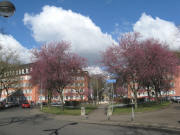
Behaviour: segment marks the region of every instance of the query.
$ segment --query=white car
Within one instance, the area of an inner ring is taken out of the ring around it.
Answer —
[[[9,108],[13,106],[13,103],[12,102],[8,102],[5,104],[5,108]]]
[[[52,104],[51,102],[51,106],[55,106],[54,107],[58,106],[62,106],[62,103],[60,102],[53,102]]]

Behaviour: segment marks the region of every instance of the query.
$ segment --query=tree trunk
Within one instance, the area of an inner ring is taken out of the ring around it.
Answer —
[[[155,90],[156,102],[159,103],[158,92],[159,91]]]
[[[138,107],[137,98],[134,99],[135,109],[139,108]]]
[[[7,95],[6,100],[6,104],[8,101],[9,94],[7,88],[6,90]]]
[[[150,98],[151,98],[150,94],[150,90],[148,88],[147,94],[148,92],[148,102],[150,102]]]
[[[1,99],[2,91],[2,90],[0,90],[0,97]]]
[[[48,105],[50,105],[52,98],[52,93],[49,89],[48,91]]]
[[[135,109],[139,108],[138,107],[137,96],[137,92],[138,91],[134,90],[134,101]]]
[[[60,96],[62,104],[61,110],[62,109],[64,112],[64,104],[63,97],[62,93],[58,93],[60,94]]]

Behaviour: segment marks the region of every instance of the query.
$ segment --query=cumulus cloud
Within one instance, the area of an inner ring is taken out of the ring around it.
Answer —
[[[21,63],[30,63],[31,61],[31,55],[32,55],[30,51],[31,50],[29,50],[21,45],[15,38],[10,35],[5,35],[0,33],[0,45],[1,49],[0,52],[3,53],[7,54],[9,53],[13,53],[13,54],[18,56],[18,60],[19,59]]]
[[[78,13],[76,13],[70,10],[66,10],[60,7],[50,6],[44,6],[39,14],[31,14],[25,13],[24,18],[23,20],[25,25],[29,27],[32,31],[32,35],[37,42],[43,42],[60,41],[64,40],[65,41],[71,42],[72,47],[72,51],[77,53],[82,56],[88,58],[88,59],[91,64],[96,62],[99,57],[100,59],[100,51],[104,51],[107,47],[111,45],[115,42],[109,34],[105,33],[103,33],[99,27],[95,25],[95,23],[88,17]]]
[[[180,31],[178,27],[172,22],[167,21],[159,18],[158,17],[154,18],[149,15],[147,15],[144,13],[143,13],[139,20],[134,24],[133,29],[135,31],[140,33],[145,39],[148,38],[152,38],[157,39],[168,44],[171,49],[179,49],[180,47]]]
[[[90,75],[108,75],[108,73],[100,68],[99,66],[90,66],[84,69],[84,70],[89,72]]]

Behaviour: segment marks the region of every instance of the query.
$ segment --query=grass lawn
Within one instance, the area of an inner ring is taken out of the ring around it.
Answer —
[[[169,102],[165,102],[161,103],[157,104],[159,103],[147,103],[138,105],[138,108],[134,110],[136,111],[134,112],[146,112],[153,111],[165,108],[171,103]],[[131,107],[124,107],[122,108],[115,108],[113,114],[124,114],[131,113],[132,109]]]
[[[98,107],[92,104],[88,104],[83,106],[84,108],[85,106],[86,114],[88,114],[97,108]]]
[[[81,115],[81,109],[79,108],[66,108],[65,106],[64,111],[59,107],[46,107],[48,106],[44,107],[43,108],[42,112],[54,114],[61,115]],[[92,105],[84,105],[86,112],[86,114],[88,114],[95,109],[96,109],[96,106]]]

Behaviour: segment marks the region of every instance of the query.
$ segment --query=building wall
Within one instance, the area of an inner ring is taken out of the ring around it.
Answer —
[[[17,99],[15,100],[21,103],[24,102],[29,102],[29,103],[33,102],[35,103],[46,102],[47,100],[47,93],[46,91],[42,89],[42,92],[40,86],[32,86],[30,82],[31,77],[29,73],[30,73],[30,70],[32,70],[30,65],[21,65],[17,71],[16,77],[19,77],[19,81],[18,82],[19,86],[18,88],[20,92],[21,93],[15,94],[18,91],[12,88],[10,89],[9,90],[11,96],[9,96]],[[87,97],[88,91],[88,83],[89,79],[88,72],[82,71],[78,73],[77,74],[74,78],[74,80],[73,84],[66,86],[63,92],[64,100],[65,101],[87,101],[88,99],[88,95]],[[53,92],[52,102],[59,101],[60,101],[60,98],[58,93],[57,92]],[[1,98],[0,100],[5,100],[7,96],[7,95],[4,89],[2,92]],[[80,95],[84,96],[83,97],[81,100]],[[14,100],[9,100],[12,101]]]
[[[66,87],[65,88],[63,92],[64,97],[64,101],[86,101],[88,100],[89,90],[89,84],[88,86],[89,82],[88,84],[89,80],[89,77],[88,72],[82,71],[82,72],[77,74],[74,78],[74,82]]]
[[[175,94],[174,92],[173,96],[180,96],[180,65],[178,68],[179,70],[178,70],[174,80],[174,88]]]
[[[176,76],[175,74],[173,81],[171,82],[172,88],[167,92],[161,92],[161,95],[164,96],[168,96],[172,97],[176,96],[180,96],[180,66],[178,66],[179,71],[178,69]],[[137,92],[137,97],[140,98],[148,98],[148,92],[145,90],[141,90]],[[129,86],[128,89],[128,98],[132,98],[132,94],[133,95],[131,90]],[[156,93],[152,91],[150,92],[150,96],[154,98],[156,96],[152,93]]]

